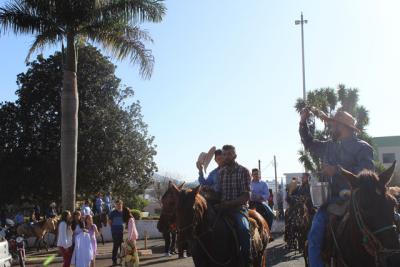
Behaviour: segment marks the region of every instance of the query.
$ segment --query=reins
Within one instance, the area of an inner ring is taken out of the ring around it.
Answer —
[[[400,254],[400,249],[388,249],[383,246],[376,236],[376,235],[386,231],[392,230],[396,230],[396,225],[387,225],[378,229],[372,232],[365,223],[356,197],[358,196],[359,189],[355,189],[351,195],[351,207],[353,212],[354,218],[357,224],[358,228],[362,235],[362,245],[369,255],[374,256],[375,264],[376,266],[380,266],[381,260],[383,255],[383,259],[391,255]],[[340,255],[341,251],[333,231],[331,229],[334,241]],[[344,266],[348,266],[344,261],[343,256],[341,260]],[[385,266],[385,264],[382,265]]]

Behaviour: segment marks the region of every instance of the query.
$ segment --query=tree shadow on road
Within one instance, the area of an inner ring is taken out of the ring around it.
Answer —
[[[290,250],[286,249],[285,244],[278,244],[267,248],[267,266],[273,266],[279,263],[292,261],[294,260],[298,260],[303,257],[302,254],[289,251]]]

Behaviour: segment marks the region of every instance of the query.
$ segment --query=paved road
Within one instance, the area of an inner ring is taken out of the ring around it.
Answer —
[[[302,256],[293,252],[288,252],[284,247],[284,243],[282,237],[278,236],[275,241],[269,244],[268,251],[268,266],[287,267],[304,267],[304,262]],[[159,241],[159,243],[152,246],[153,256],[141,257],[141,262],[140,266],[165,267],[193,267],[194,265],[191,258],[182,259],[178,259],[176,255],[169,257],[164,257],[162,253],[162,245]],[[98,260],[96,263],[96,267],[107,267],[111,266],[111,262],[110,258],[105,260]],[[57,267],[62,266],[60,264],[54,264],[48,266]],[[29,265],[32,266],[41,266],[39,265]]]

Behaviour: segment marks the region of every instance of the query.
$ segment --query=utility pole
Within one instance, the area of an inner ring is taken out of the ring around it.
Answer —
[[[258,167],[260,179],[262,178],[261,173],[261,160],[258,160]]]
[[[302,66],[303,84],[303,100],[306,101],[306,94],[305,77],[305,68],[304,51],[304,33],[303,26],[305,23],[306,25],[308,21],[303,19],[303,13],[301,13],[301,19],[295,21],[295,25],[297,25],[301,24],[301,33],[302,51]]]
[[[275,197],[277,197],[278,188],[277,175],[276,159],[276,157],[274,154],[274,161],[275,177]]]

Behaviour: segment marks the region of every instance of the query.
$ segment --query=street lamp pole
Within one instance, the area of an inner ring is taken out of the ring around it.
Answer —
[[[308,21],[303,19],[303,13],[301,13],[301,20],[297,20],[295,21],[295,25],[301,25],[301,32],[302,50],[302,65],[303,83],[303,99],[305,102],[306,98],[306,94],[305,79],[305,68],[304,51],[304,34],[303,25],[307,23]]]

